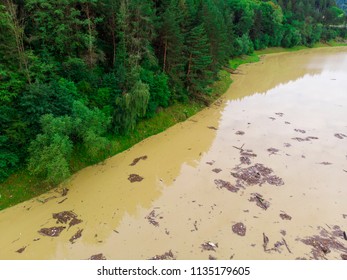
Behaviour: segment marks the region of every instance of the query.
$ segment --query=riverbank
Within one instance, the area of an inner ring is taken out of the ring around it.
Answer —
[[[0,212],[0,226],[2,230],[0,259],[170,259],[342,259],[347,253],[347,247],[342,235],[346,217],[345,198],[347,194],[343,184],[346,174],[345,144],[347,140],[345,121],[347,101],[345,91],[346,47],[266,56],[260,63],[243,65],[233,77],[234,82],[221,98],[186,121],[177,124],[157,135],[149,137],[127,150],[96,165],[85,168],[59,187],[40,196]]]
[[[86,167],[103,161],[108,158],[128,149],[137,143],[153,135],[155,135],[165,130],[175,124],[183,121],[194,115],[206,106],[202,104],[194,101],[187,103],[177,103],[167,108],[161,109],[153,118],[142,120],[139,122],[135,129],[130,135],[113,137],[109,137],[112,143],[110,149],[104,154],[92,160],[82,151],[76,150],[73,155],[71,162],[72,174]],[[39,178],[32,176],[25,170],[21,170],[9,177],[4,183],[0,184],[0,210],[4,209],[42,194],[52,189],[52,186],[42,183]],[[283,52],[290,52],[308,49],[309,47],[299,46],[290,49],[278,48],[271,48],[259,51],[255,51],[252,55],[239,57],[231,59],[229,65],[231,69],[236,70],[240,65],[259,61],[261,56],[267,54]],[[222,70],[218,73],[219,81],[215,82],[211,87],[212,94],[207,98],[208,103],[212,103],[223,94],[226,92],[232,82],[229,72]],[[347,44],[336,42],[330,42],[325,44],[321,43],[314,45],[314,48],[344,46]]]

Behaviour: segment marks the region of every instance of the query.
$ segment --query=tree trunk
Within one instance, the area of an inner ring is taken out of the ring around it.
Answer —
[[[5,6],[8,13],[10,17],[11,23],[11,28],[15,38],[17,51],[19,60],[19,67],[24,73],[26,77],[29,84],[31,84],[31,80],[29,70],[28,64],[28,60],[25,53],[25,48],[23,42],[24,31],[22,25],[21,27],[19,21],[17,18],[17,10],[16,5],[9,0],[5,0]]]

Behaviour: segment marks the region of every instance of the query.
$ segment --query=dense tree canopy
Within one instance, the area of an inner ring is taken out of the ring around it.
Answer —
[[[210,92],[208,87],[217,77],[217,72],[231,57],[250,53],[254,50],[272,46],[290,47],[301,44],[310,46],[320,40],[327,40],[344,35],[345,30],[336,27],[345,22],[345,16],[332,0],[161,0],[0,0],[0,179],[4,179],[17,168],[26,166],[30,171],[44,180],[54,184],[69,176],[71,155],[76,147],[83,149],[92,157],[96,156],[109,146],[106,135],[131,133],[139,119],[152,117],[160,107],[166,107],[175,102],[186,102],[192,99],[203,100]],[[338,1],[341,7],[346,7],[346,1]]]

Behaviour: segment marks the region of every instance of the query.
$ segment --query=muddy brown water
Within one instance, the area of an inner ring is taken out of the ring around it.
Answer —
[[[240,66],[240,75],[233,75],[234,82],[225,95],[213,105],[184,122],[176,125],[161,134],[148,138],[127,151],[79,172],[59,188],[36,198],[0,212],[0,259],[88,259],[97,256],[108,259],[289,259],[306,258],[340,259],[346,256],[347,206],[347,136],[347,85],[347,48],[329,48],[265,56],[259,63]],[[57,219],[57,213],[74,213],[69,219]],[[43,235],[43,230],[61,229],[59,234]],[[236,225],[242,225],[242,234],[236,234]],[[214,182],[223,182],[228,188]],[[213,250],[206,250],[207,243]],[[70,223],[73,218],[79,223]],[[142,180],[128,180],[136,177]]]

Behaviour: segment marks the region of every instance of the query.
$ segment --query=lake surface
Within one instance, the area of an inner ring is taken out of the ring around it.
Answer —
[[[173,258],[182,259],[339,259],[347,257],[347,88],[347,48],[328,48],[265,56],[259,63],[240,66],[240,74],[232,75],[234,82],[225,95],[208,108],[184,122],[180,123],[160,134],[147,139],[125,152],[109,159],[101,164],[81,170],[62,186],[44,195],[0,212],[0,259],[86,259],[90,258],[125,259]]]

